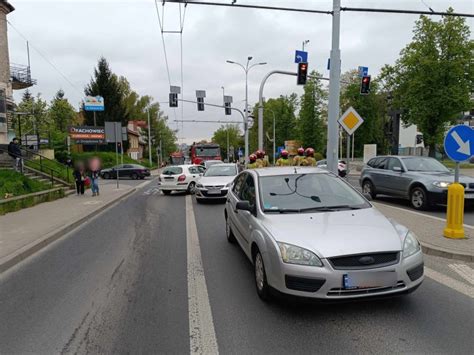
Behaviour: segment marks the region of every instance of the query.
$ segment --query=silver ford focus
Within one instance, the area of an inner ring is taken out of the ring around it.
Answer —
[[[415,290],[423,281],[423,258],[420,245],[413,232],[383,215],[365,198],[342,179],[322,169],[309,167],[277,167],[243,171],[237,176],[228,194],[225,209],[226,231],[228,242],[238,242],[254,266],[254,274],[257,294],[266,301],[275,291],[296,296],[331,300],[360,298],[408,293]]]

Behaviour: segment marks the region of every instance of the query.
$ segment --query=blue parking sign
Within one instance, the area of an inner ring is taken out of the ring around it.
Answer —
[[[444,148],[447,155],[450,159],[457,162],[461,162],[470,159],[474,154],[474,129],[467,125],[458,125],[451,128],[448,132],[445,137],[444,144]]]

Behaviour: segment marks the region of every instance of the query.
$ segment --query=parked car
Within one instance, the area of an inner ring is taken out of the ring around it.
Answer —
[[[414,156],[380,156],[371,159],[363,169],[360,176],[360,184],[364,193],[368,193],[374,198],[379,194],[401,197],[409,200],[413,208],[420,210],[428,209],[430,205],[447,203],[447,194],[448,186],[454,182],[454,173],[434,158]],[[465,202],[474,202],[474,178],[461,175],[460,182],[465,188]]]
[[[125,177],[133,179],[143,179],[146,177],[150,176],[150,170],[143,166],[136,164],[121,164],[111,168],[103,169],[101,170],[100,175],[103,179],[117,178],[117,171],[119,178],[125,178]]]
[[[203,162],[203,165],[207,170],[210,166],[218,164],[223,164],[223,161],[219,160],[207,160]]]
[[[238,173],[238,168],[236,164],[222,163],[224,164],[215,164],[208,168],[201,178],[197,182],[195,194],[197,202],[200,202],[205,199],[225,199],[227,195],[229,187],[230,187],[235,177]]]
[[[201,174],[198,166],[194,165],[180,165],[178,166],[171,166],[165,167],[160,175],[158,180],[158,184],[160,189],[165,195],[169,195],[173,191],[185,191],[189,193],[194,193],[197,181]]]
[[[290,295],[321,299],[342,300],[408,293],[415,290],[423,281],[423,257],[420,245],[414,233],[386,217],[370,204],[368,200],[345,181],[322,169],[311,167],[301,167],[296,170],[292,167],[279,167],[244,171],[236,177],[226,202],[225,211],[226,234],[229,242],[237,241],[254,266],[254,275],[257,293],[264,300],[270,298],[272,289]]]
[[[338,175],[342,177],[345,177],[347,174],[347,167],[345,161],[339,160],[338,161]],[[316,163],[316,166],[323,169],[327,169],[327,160],[321,160]]]

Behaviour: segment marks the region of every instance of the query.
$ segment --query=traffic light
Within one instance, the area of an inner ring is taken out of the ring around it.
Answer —
[[[169,107],[178,107],[178,94],[176,93],[170,93],[169,96]]]
[[[305,85],[307,81],[308,69],[308,63],[298,63],[297,83],[297,85]]]
[[[200,111],[204,111],[204,98],[202,97],[198,97],[197,100],[197,110]]]
[[[231,115],[231,104],[230,102],[226,102],[225,104],[224,102],[225,111],[225,115]]]
[[[360,94],[365,95],[369,94],[370,92],[370,84],[371,76],[363,76],[361,82]]]

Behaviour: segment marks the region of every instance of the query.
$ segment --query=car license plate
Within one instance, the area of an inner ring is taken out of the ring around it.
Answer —
[[[465,199],[474,199],[474,193],[465,193]]]
[[[208,194],[212,194],[216,195],[217,194],[221,194],[221,190],[219,189],[210,189],[209,191],[208,189]]]
[[[395,286],[397,282],[397,276],[396,272],[384,271],[380,271],[376,272],[364,272],[350,273],[343,275],[343,289],[362,289],[367,288],[386,287]]]

